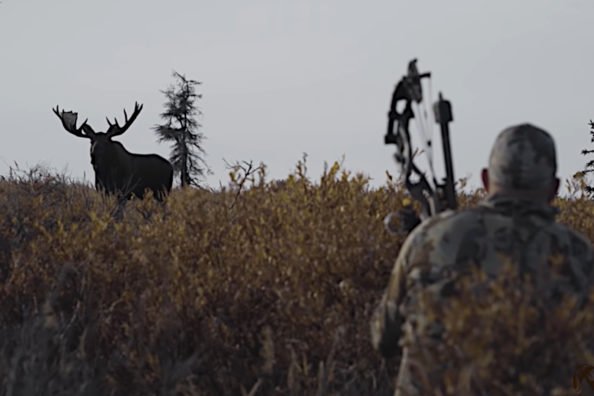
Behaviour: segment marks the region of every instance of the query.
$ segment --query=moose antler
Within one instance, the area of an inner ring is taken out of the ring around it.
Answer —
[[[52,109],[53,111],[60,119],[64,128],[69,132],[79,137],[87,138],[91,138],[91,135],[93,135],[93,130],[87,124],[88,119],[86,119],[80,127],[76,128],[78,113],[70,111],[65,112],[64,110],[60,111],[58,104],[55,109]]]
[[[113,125],[106,116],[106,119],[109,125],[109,128],[107,132],[106,131],[107,135],[111,137],[120,135],[124,133],[130,126],[134,121],[143,108],[143,105],[139,105],[136,101],[135,103],[135,107],[132,115],[129,120],[125,108],[124,111],[125,119],[124,124],[121,128],[116,118],[115,117]]]

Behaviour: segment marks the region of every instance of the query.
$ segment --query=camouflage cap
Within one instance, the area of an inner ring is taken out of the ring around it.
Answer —
[[[555,178],[557,168],[555,144],[551,135],[545,131],[530,124],[522,124],[507,128],[498,135],[492,148],[489,160],[489,176],[492,181],[501,186],[516,189],[531,189],[548,188]]]

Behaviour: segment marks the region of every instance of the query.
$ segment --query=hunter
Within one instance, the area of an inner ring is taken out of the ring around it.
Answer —
[[[373,347],[385,357],[401,355],[400,366],[396,381],[396,396],[421,394],[421,378],[413,362],[420,351],[410,346],[400,346],[405,334],[415,333],[415,325],[424,314],[418,304],[419,293],[428,287],[446,283],[471,263],[488,274],[497,274],[504,257],[512,258],[512,264],[539,276],[538,271],[551,271],[547,258],[556,255],[561,258],[562,273],[567,277],[566,281],[555,283],[556,293],[575,293],[583,297],[590,292],[594,270],[594,255],[591,243],[587,238],[555,221],[557,210],[551,205],[559,189],[555,144],[550,134],[530,124],[521,124],[504,129],[497,137],[491,151],[487,168],[482,170],[481,177],[487,196],[477,207],[454,211],[446,211],[424,221],[412,231],[403,244],[396,261],[386,290],[371,319],[371,335]],[[423,367],[424,378],[439,384],[440,367]],[[550,279],[546,272],[540,279]]]

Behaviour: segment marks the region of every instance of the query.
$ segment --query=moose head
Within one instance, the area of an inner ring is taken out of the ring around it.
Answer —
[[[142,110],[142,106],[135,102],[135,107],[130,119],[124,108],[125,121],[121,127],[116,118],[112,124],[106,117],[109,127],[107,132],[96,132],[85,120],[78,128],[76,127],[78,115],[75,111],[61,111],[57,105],[53,111],[60,119],[64,128],[73,135],[91,140],[90,156],[95,175],[95,186],[97,190],[110,194],[115,194],[122,198],[128,198],[133,195],[143,199],[146,189],[152,190],[154,197],[160,201],[170,192],[173,178],[173,168],[169,161],[156,154],[135,154],[128,152],[120,142],[112,140],[113,137],[121,135],[129,128]]]

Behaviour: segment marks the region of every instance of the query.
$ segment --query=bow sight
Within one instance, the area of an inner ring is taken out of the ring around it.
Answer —
[[[433,171],[431,153],[431,139],[426,137],[426,131],[422,129],[432,126],[421,123],[421,105],[423,101],[422,79],[430,79],[431,73],[419,73],[416,65],[417,59],[409,62],[407,75],[403,76],[396,86],[392,97],[388,119],[388,127],[384,140],[385,144],[396,144],[396,151],[394,158],[401,168],[401,177],[404,181],[405,187],[413,198],[422,204],[421,220],[427,218],[447,209],[457,209],[457,204],[449,132],[449,123],[453,120],[450,101],[444,100],[440,92],[439,98],[433,106],[433,110],[435,121],[440,124],[446,175],[442,183],[438,182]],[[428,180],[425,173],[420,170],[414,162],[414,156],[409,127],[412,118],[417,118],[420,131],[424,136],[423,142],[429,162],[432,179]],[[413,182],[412,177],[419,180]]]

